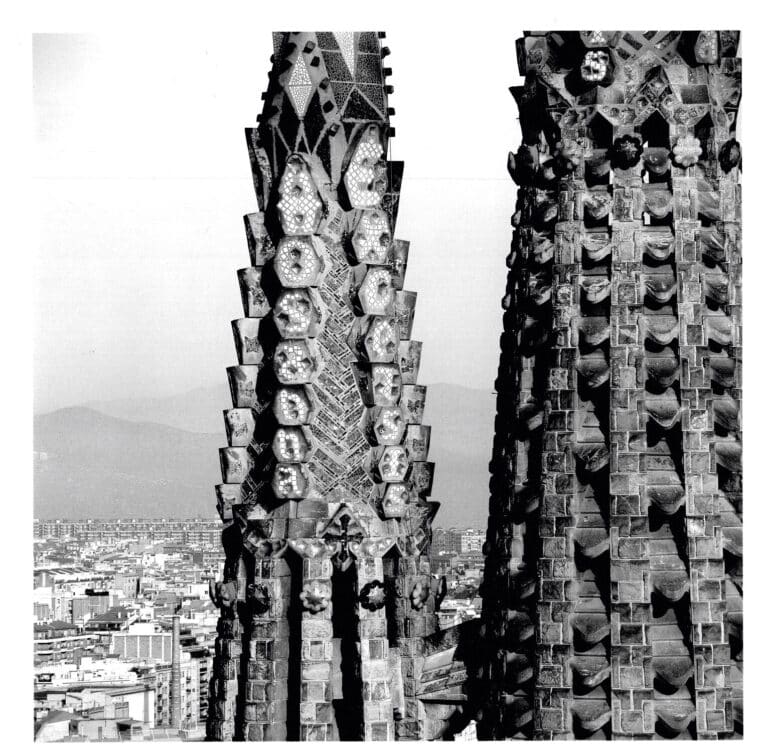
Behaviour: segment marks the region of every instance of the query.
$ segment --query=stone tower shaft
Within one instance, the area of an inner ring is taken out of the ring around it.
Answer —
[[[220,449],[223,483],[216,488],[226,559],[222,581],[212,585],[212,597],[221,610],[208,727],[209,740],[301,740],[421,738],[425,720],[414,685],[423,637],[435,630],[429,555],[431,522],[439,504],[429,501],[434,465],[428,461],[429,429],[422,422],[427,388],[417,383],[422,343],[411,340],[416,294],[403,288],[409,244],[394,237],[403,164],[387,160],[391,128],[382,32],[283,32],[274,34],[273,64],[257,128],[245,130],[259,210],[244,217],[251,265],[237,271],[245,316],[232,322],[239,364],[227,369],[234,407],[224,412],[228,446]]]
[[[508,164],[518,190],[502,340],[482,619],[488,647],[479,738],[717,739],[740,736],[742,683],[741,302],[740,148],[735,136],[741,85],[738,32],[590,32],[529,32],[517,43],[523,86],[512,90],[519,105],[523,144]]]

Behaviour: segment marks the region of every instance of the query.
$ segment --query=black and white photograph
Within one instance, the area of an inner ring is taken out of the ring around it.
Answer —
[[[29,405],[5,395],[26,435],[14,441],[19,470],[6,572],[22,586],[15,604],[32,610],[32,671],[23,637],[11,673],[23,681],[13,715],[19,747],[42,743],[286,743],[441,741],[475,749],[487,742],[744,741],[744,699],[755,702],[749,726],[755,734],[764,654],[757,636],[766,621],[759,584],[752,583],[750,664],[745,676],[743,526],[761,533],[761,313],[760,186],[765,153],[757,59],[742,103],[742,50],[759,51],[760,19],[708,2],[697,12],[653,2],[603,13],[596,7],[388,2],[373,7],[351,4],[36,3],[13,45],[25,110],[18,156],[31,212],[16,218],[25,248],[6,273],[13,292],[4,319],[26,345],[16,352]],[[750,431],[749,513],[744,518],[743,425]],[[753,167],[742,201],[742,144]],[[744,380],[743,322],[753,337]],[[673,30],[637,31],[650,20]]]

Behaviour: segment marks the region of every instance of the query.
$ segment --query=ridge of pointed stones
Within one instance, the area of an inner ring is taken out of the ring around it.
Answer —
[[[610,452],[605,443],[575,443],[572,447],[573,454],[583,464],[586,471],[593,473],[607,466],[610,460]]]
[[[283,386],[278,389],[272,403],[273,412],[280,425],[291,426],[303,425],[311,423],[314,417],[314,409],[315,399],[314,392],[308,384],[299,386]]]
[[[322,317],[319,303],[312,289],[290,289],[281,292],[276,300],[272,315],[279,333],[284,338],[294,338],[313,337],[317,335],[322,323]]]
[[[606,299],[611,293],[611,282],[607,277],[599,276],[590,276],[582,278],[581,284],[581,288],[587,301],[591,303],[598,303]]]
[[[591,689],[605,681],[611,675],[611,670],[610,663],[604,658],[597,656],[574,656],[570,661],[574,672],[583,687]]]
[[[659,304],[668,303],[677,291],[677,284],[676,277],[670,274],[645,275],[643,281],[646,296]]]
[[[499,649],[498,656],[504,660],[506,669],[506,679],[516,685],[520,685],[532,678],[534,671],[531,661],[525,654],[507,650]]]
[[[295,464],[280,462],[275,465],[272,480],[272,488],[276,498],[281,499],[297,499],[306,497],[310,487],[310,480],[305,470],[301,464]]]
[[[323,260],[317,251],[311,237],[303,236],[283,237],[278,244],[274,261],[275,272],[281,284],[287,288],[303,288],[317,285],[325,267]]]
[[[594,559],[609,550],[610,544],[610,537],[606,531],[598,528],[578,529],[574,536],[574,540],[578,545],[583,555],[589,559]]]
[[[645,408],[647,413],[660,427],[669,428],[677,423],[681,415],[681,406],[674,390],[671,386],[660,396],[653,396],[646,393],[645,404]]]
[[[410,498],[408,486],[402,483],[391,483],[386,486],[386,490],[381,501],[381,505],[384,518],[388,519],[393,518],[401,518],[405,515]]]
[[[245,316],[249,318],[260,318],[267,315],[270,307],[269,302],[261,284],[262,277],[260,268],[253,267],[249,267],[238,270],[237,272],[244,312]]]
[[[611,720],[612,712],[609,703],[605,700],[578,699],[580,700],[574,700],[573,709],[573,714],[574,718],[584,731],[597,731],[607,724]]]
[[[679,329],[679,324],[676,316],[657,315],[652,316],[644,316],[642,321],[644,325],[646,337],[653,342],[661,346],[665,346],[671,343],[674,339],[678,337]]]
[[[375,406],[366,410],[360,422],[360,427],[363,433],[371,440],[380,445],[399,445],[406,431],[406,424],[402,409],[398,406],[387,407]]]
[[[323,210],[323,205],[318,193],[307,164],[299,154],[293,154],[288,159],[278,189],[279,199],[277,203],[277,208],[280,222],[284,232],[288,236],[309,236],[315,233],[319,224]]]
[[[679,362],[676,356],[655,356],[650,358],[646,355],[645,367],[648,380],[657,386],[663,388],[668,388],[676,380],[679,373]]]
[[[595,614],[577,613],[572,616],[571,620],[571,624],[573,628],[587,644],[593,645],[605,637],[610,633],[610,622],[608,618],[601,614]]]
[[[344,176],[344,184],[350,203],[354,209],[372,209],[378,207],[381,203],[387,188],[387,165],[384,159],[384,149],[382,137],[379,125],[371,124],[364,128],[356,145]]]
[[[728,395],[724,395],[713,399],[714,416],[715,424],[730,432],[734,432],[738,431],[740,427],[739,414],[739,404],[734,398]]]
[[[689,591],[689,580],[686,572],[682,571],[674,571],[670,572],[653,572],[653,583],[654,589],[672,603],[679,601]]]
[[[392,363],[397,359],[400,342],[399,332],[396,317],[376,315],[359,318],[348,339],[348,344],[354,353],[371,363]]]
[[[288,385],[297,385],[310,383],[320,370],[320,359],[317,347],[313,340],[303,339],[281,341],[276,347],[273,359],[273,365],[276,376],[281,383]]]
[[[395,483],[403,482],[409,469],[409,462],[406,449],[401,445],[392,446],[374,447],[368,453],[365,464],[366,470],[374,482]]]
[[[580,334],[586,343],[592,346],[596,346],[610,338],[611,329],[611,325],[607,317],[583,317],[579,319],[578,325]]]
[[[310,428],[306,426],[287,426],[278,428],[273,439],[272,448],[275,457],[279,462],[292,463],[301,463],[309,460],[314,450],[314,441]]]
[[[576,367],[578,373],[586,382],[589,387],[594,389],[605,383],[610,376],[610,368],[605,356],[602,352],[596,352],[595,354],[579,357]]]
[[[692,676],[693,670],[693,664],[690,658],[686,656],[673,656],[665,657],[662,656],[653,658],[652,664],[654,672],[672,687],[679,688]]]
[[[392,314],[395,302],[395,293],[390,270],[385,267],[369,267],[365,274],[363,281],[357,293],[362,311],[366,314],[377,315],[383,315]]]
[[[695,707],[692,702],[684,700],[675,700],[668,703],[662,703],[656,702],[654,707],[657,720],[661,722],[668,730],[676,734],[686,729],[695,718],[696,714]]]
[[[386,213],[379,209],[366,209],[362,213],[354,232],[351,241],[357,262],[372,265],[381,265],[386,264],[389,251],[392,245],[392,235]]]
[[[685,501],[685,491],[683,487],[679,485],[650,485],[646,487],[646,499],[649,504],[655,504],[665,515],[671,515],[675,513]]]
[[[508,641],[513,642],[521,643],[529,639],[534,636],[535,630],[530,617],[527,613],[510,609],[507,611],[506,620],[506,637]]]
[[[663,229],[652,232],[644,232],[643,239],[644,250],[654,261],[662,261],[668,258],[674,248],[674,235],[667,229]]]

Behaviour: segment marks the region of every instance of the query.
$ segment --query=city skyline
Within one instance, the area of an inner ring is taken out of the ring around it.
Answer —
[[[218,612],[209,598],[209,582],[221,576],[219,521],[199,519],[124,519],[108,520],[34,521],[33,618],[33,652],[35,691],[35,741],[150,741],[167,740],[198,741],[202,738],[210,704],[207,691],[211,675]],[[482,554],[477,549],[479,530],[442,528],[435,528],[436,576],[445,579],[446,589],[439,616],[445,630],[478,616],[481,603],[477,593],[482,572]],[[180,724],[173,724],[174,688],[177,695]],[[174,687],[174,673],[178,673],[179,687]],[[178,656],[178,672],[173,670]]]

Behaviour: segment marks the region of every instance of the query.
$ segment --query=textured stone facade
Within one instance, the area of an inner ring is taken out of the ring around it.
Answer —
[[[426,738],[425,706],[415,697],[425,638],[436,629],[429,559],[431,523],[438,504],[428,501],[434,467],[427,459],[430,429],[422,424],[426,389],[417,383],[421,344],[411,339],[416,293],[403,289],[409,243],[394,237],[403,164],[386,160],[391,129],[382,32],[287,32],[275,34],[273,64],[258,127],[246,132],[259,211],[244,217],[251,265],[238,271],[245,316],[232,322],[239,364],[228,369],[233,408],[224,412],[228,444],[221,452],[223,483],[216,487],[226,556],[223,581],[212,585],[212,597],[221,610],[208,718],[208,740],[382,740]]]
[[[741,275],[740,148],[734,136],[741,90],[737,32],[648,32],[529,32],[517,45],[524,86],[512,90],[520,109],[523,145],[510,159],[510,173],[519,187],[504,316],[484,591],[485,658],[479,703],[478,738],[567,739],[716,739],[740,736],[742,729]]]

